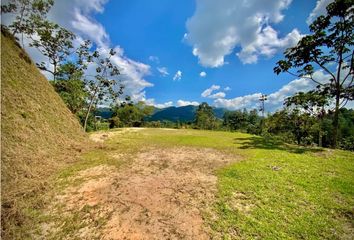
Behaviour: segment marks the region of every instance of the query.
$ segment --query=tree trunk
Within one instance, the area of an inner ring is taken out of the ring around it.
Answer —
[[[85,133],[87,129],[87,122],[89,117],[89,113],[90,114],[93,103],[93,98],[91,101],[85,117],[84,125],[84,129]]]
[[[97,87],[96,87],[91,99],[88,110],[87,111],[85,118],[84,125],[84,130],[86,133],[87,127],[87,123],[89,116],[90,113],[95,99],[99,86],[98,84]]]
[[[339,91],[336,95],[336,99],[334,115],[333,124],[333,133],[332,146],[333,148],[337,148],[338,131],[339,123],[339,101],[340,103]]]
[[[334,131],[333,134],[333,143],[332,147],[337,149],[338,143],[337,144],[338,137],[339,117],[339,109],[340,101],[341,87],[340,83],[341,71],[343,58],[342,53],[342,48],[339,52],[339,57],[337,75],[337,79],[334,79],[336,83],[336,97],[335,108],[333,124]]]

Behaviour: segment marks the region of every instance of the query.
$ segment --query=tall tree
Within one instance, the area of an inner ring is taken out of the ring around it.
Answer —
[[[54,81],[50,81],[54,88],[58,93],[66,104],[71,112],[79,117],[86,104],[88,93],[83,80],[83,71],[78,67],[81,67],[72,62],[67,62],[59,67],[58,72],[58,78]]]
[[[318,84],[318,92],[324,95],[328,94],[335,101],[333,125],[334,129],[333,136],[333,147],[337,147],[338,127],[339,111],[341,107],[345,106],[346,102],[354,99],[353,79],[354,71],[354,52],[353,48],[354,42],[354,37],[353,33],[354,25],[354,0],[337,0],[326,7],[327,13],[318,17],[310,26],[311,33],[302,38],[295,47],[290,48],[285,51],[285,60],[279,61],[274,69],[275,73],[287,72],[297,77],[308,78]],[[319,81],[313,77],[315,69],[321,69],[330,76],[326,81]],[[291,72],[290,69],[296,69],[296,72]]]
[[[32,24],[32,31],[29,36],[32,40],[30,46],[38,49],[44,56],[48,57],[49,62],[52,66],[46,66],[45,62],[37,63],[38,68],[44,71],[49,72],[53,77],[55,81],[59,73],[58,72],[58,68],[63,61],[72,53],[73,46],[73,42],[75,35],[71,32],[61,27],[57,24],[46,20],[43,20],[37,16],[33,16],[31,24]]]
[[[122,102],[121,104],[117,105],[113,108],[113,113],[111,121],[111,127],[118,127],[122,126],[131,127],[139,127],[143,125],[145,117],[150,116],[153,112],[154,108],[155,107],[146,105],[144,102],[140,101],[138,103],[134,104],[132,101],[128,100],[127,102]],[[114,122],[120,123],[118,124],[120,125],[115,124]]]
[[[207,129],[211,130],[211,129],[215,128],[216,124],[216,119],[214,115],[212,107],[210,106],[205,102],[202,102],[198,107],[197,112],[196,110],[195,122],[196,126],[201,129]]]
[[[79,60],[78,59],[78,64],[80,64],[84,70],[94,68],[95,73],[90,75],[91,74],[86,74],[84,77],[85,84],[88,91],[89,95],[87,102],[88,106],[87,107],[84,123],[84,130],[86,131],[87,127],[87,123],[90,115],[92,111],[98,104],[102,104],[106,103],[113,102],[123,93],[123,86],[120,81],[117,77],[120,73],[118,67],[112,63],[112,58],[116,53],[112,48],[108,53],[96,51],[90,52],[91,45],[91,41],[87,41],[81,45],[77,52]]]
[[[284,103],[288,107],[293,106],[298,109],[309,114],[311,116],[316,117],[318,121],[316,124],[318,132],[318,145],[322,148],[322,139],[324,132],[322,126],[322,122],[326,112],[325,106],[326,108],[329,104],[329,99],[327,95],[317,91],[313,90],[305,93],[301,91],[293,96],[287,98]]]
[[[1,10],[2,14],[10,13],[15,15],[13,22],[8,26],[12,30],[12,34],[15,35],[21,33],[23,39],[23,34],[27,34],[32,29],[30,29],[32,25],[31,22],[34,16],[44,19],[46,15],[54,3],[54,0],[10,0],[5,4],[1,5]]]

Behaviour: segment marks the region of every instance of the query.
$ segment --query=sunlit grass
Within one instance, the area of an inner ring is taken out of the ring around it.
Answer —
[[[335,239],[350,238],[353,227],[354,183],[354,154],[349,152],[306,148],[282,144],[271,139],[265,139],[247,134],[239,133],[192,130],[178,130],[146,129],[146,130],[118,135],[109,142],[114,142],[119,140],[121,144],[139,146],[156,145],[160,147],[186,146],[214,148],[240,156],[243,160],[217,171],[218,181],[218,194],[217,201],[214,206],[215,216],[206,216],[210,225],[217,235],[222,236],[226,239],[237,238],[256,239]]]

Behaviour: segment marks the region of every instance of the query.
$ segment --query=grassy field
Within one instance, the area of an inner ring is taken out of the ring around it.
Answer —
[[[128,158],[132,159],[142,150],[151,148],[165,150],[187,147],[201,149],[214,149],[223,154],[234,156],[237,161],[213,171],[217,178],[217,188],[215,201],[209,206],[211,210],[203,212],[203,220],[210,229],[209,234],[218,239],[353,239],[354,173],[354,154],[346,151],[322,149],[312,149],[286,145],[267,139],[241,133],[220,132],[192,130],[178,130],[146,129],[138,131],[127,131],[118,129],[106,133],[102,132],[106,140],[99,149],[85,155],[81,162],[75,164],[59,173],[55,181],[60,182],[60,189],[64,189],[71,185],[79,184],[76,178],[71,178],[80,172],[103,164],[120,168],[125,164],[129,164]],[[125,157],[119,159],[110,157],[114,153],[123,153]],[[70,235],[70,231],[78,231],[78,229],[66,229],[64,233]],[[102,226],[106,222],[102,220]]]

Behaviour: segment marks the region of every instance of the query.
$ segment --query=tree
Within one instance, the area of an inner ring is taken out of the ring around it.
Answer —
[[[297,77],[308,78],[315,82],[318,86],[318,92],[324,95],[328,95],[335,100],[333,126],[334,130],[333,135],[333,147],[337,147],[339,112],[340,108],[344,107],[347,101],[354,99],[353,79],[354,71],[354,50],[353,52],[354,38],[353,32],[354,26],[354,0],[337,0],[328,5],[326,15],[319,16],[310,26],[311,33],[301,39],[295,47],[290,48],[285,51],[285,60],[278,61],[274,71],[277,75],[283,72],[287,72]],[[313,77],[315,68],[321,69],[331,77],[324,81],[319,81]],[[289,71],[296,68],[296,73]]]
[[[57,24],[41,19],[37,16],[33,16],[32,19],[33,29],[30,35],[31,40],[30,46],[38,49],[44,56],[48,57],[49,62],[54,68],[49,67],[43,62],[37,64],[38,68],[44,71],[50,72],[53,76],[53,80],[56,80],[58,74],[58,68],[61,63],[72,53],[73,46],[72,42],[76,36],[73,33],[61,27]]]
[[[202,129],[206,129],[210,130],[215,128],[216,124],[216,119],[214,115],[212,107],[210,107],[205,101],[198,106],[195,117],[195,123],[198,128]]]
[[[246,131],[248,133],[255,134],[259,134],[261,131],[260,127],[261,123],[261,121],[263,118],[259,116],[257,111],[258,110],[254,109],[249,112],[245,109],[243,111],[239,110],[233,111],[226,111],[223,117],[223,125],[227,127],[229,129],[233,131],[236,130]]]
[[[28,33],[31,29],[32,24],[31,23],[32,19],[37,18],[43,19],[54,4],[54,0],[9,0],[7,4],[1,5],[1,12],[6,14],[7,13],[15,14],[15,18],[9,26],[10,29],[12,29],[12,34],[15,35],[18,33],[22,33],[22,40],[24,33]],[[22,42],[23,44],[23,39]]]
[[[279,111],[278,111],[266,119],[265,123],[267,130],[267,132],[282,137],[284,141],[292,141],[298,144],[303,144],[307,145],[313,142],[313,131],[314,131],[313,127],[315,123],[315,118],[306,112],[302,112],[298,109],[284,109]]]
[[[316,126],[318,131],[318,145],[322,148],[322,138],[325,133],[323,130],[322,125],[323,119],[326,113],[325,107],[329,105],[329,100],[328,102],[329,97],[327,95],[317,91],[313,90],[305,93],[301,91],[293,96],[289,97],[285,100],[284,104],[288,107],[294,106],[296,109],[300,109],[308,114],[317,118]]]
[[[123,92],[123,86],[120,81],[117,77],[120,73],[118,67],[112,63],[111,59],[117,53],[112,49],[110,49],[109,52],[102,51],[102,52],[97,51],[90,52],[91,42],[88,40],[79,47],[77,51],[78,57],[78,63],[84,71],[91,67],[95,69],[94,75],[85,74],[84,79],[85,85],[89,94],[87,102],[88,106],[86,111],[84,123],[84,130],[86,131],[88,119],[93,109],[99,104],[105,104],[114,102]]]
[[[122,126],[137,127],[141,126],[144,124],[144,120],[145,118],[153,113],[154,108],[155,107],[146,105],[144,102],[140,101],[139,102],[135,104],[129,100],[127,101],[129,102],[124,102],[114,108],[113,107],[112,123],[112,127],[118,127]],[[119,125],[116,124],[118,123]]]
[[[79,117],[79,113],[83,110],[86,105],[86,101],[88,96],[88,92],[85,88],[85,85],[82,78],[83,76],[83,71],[76,64],[72,62],[68,62],[60,66],[58,70],[58,79],[54,81],[50,81],[56,91],[61,97],[71,112]]]

